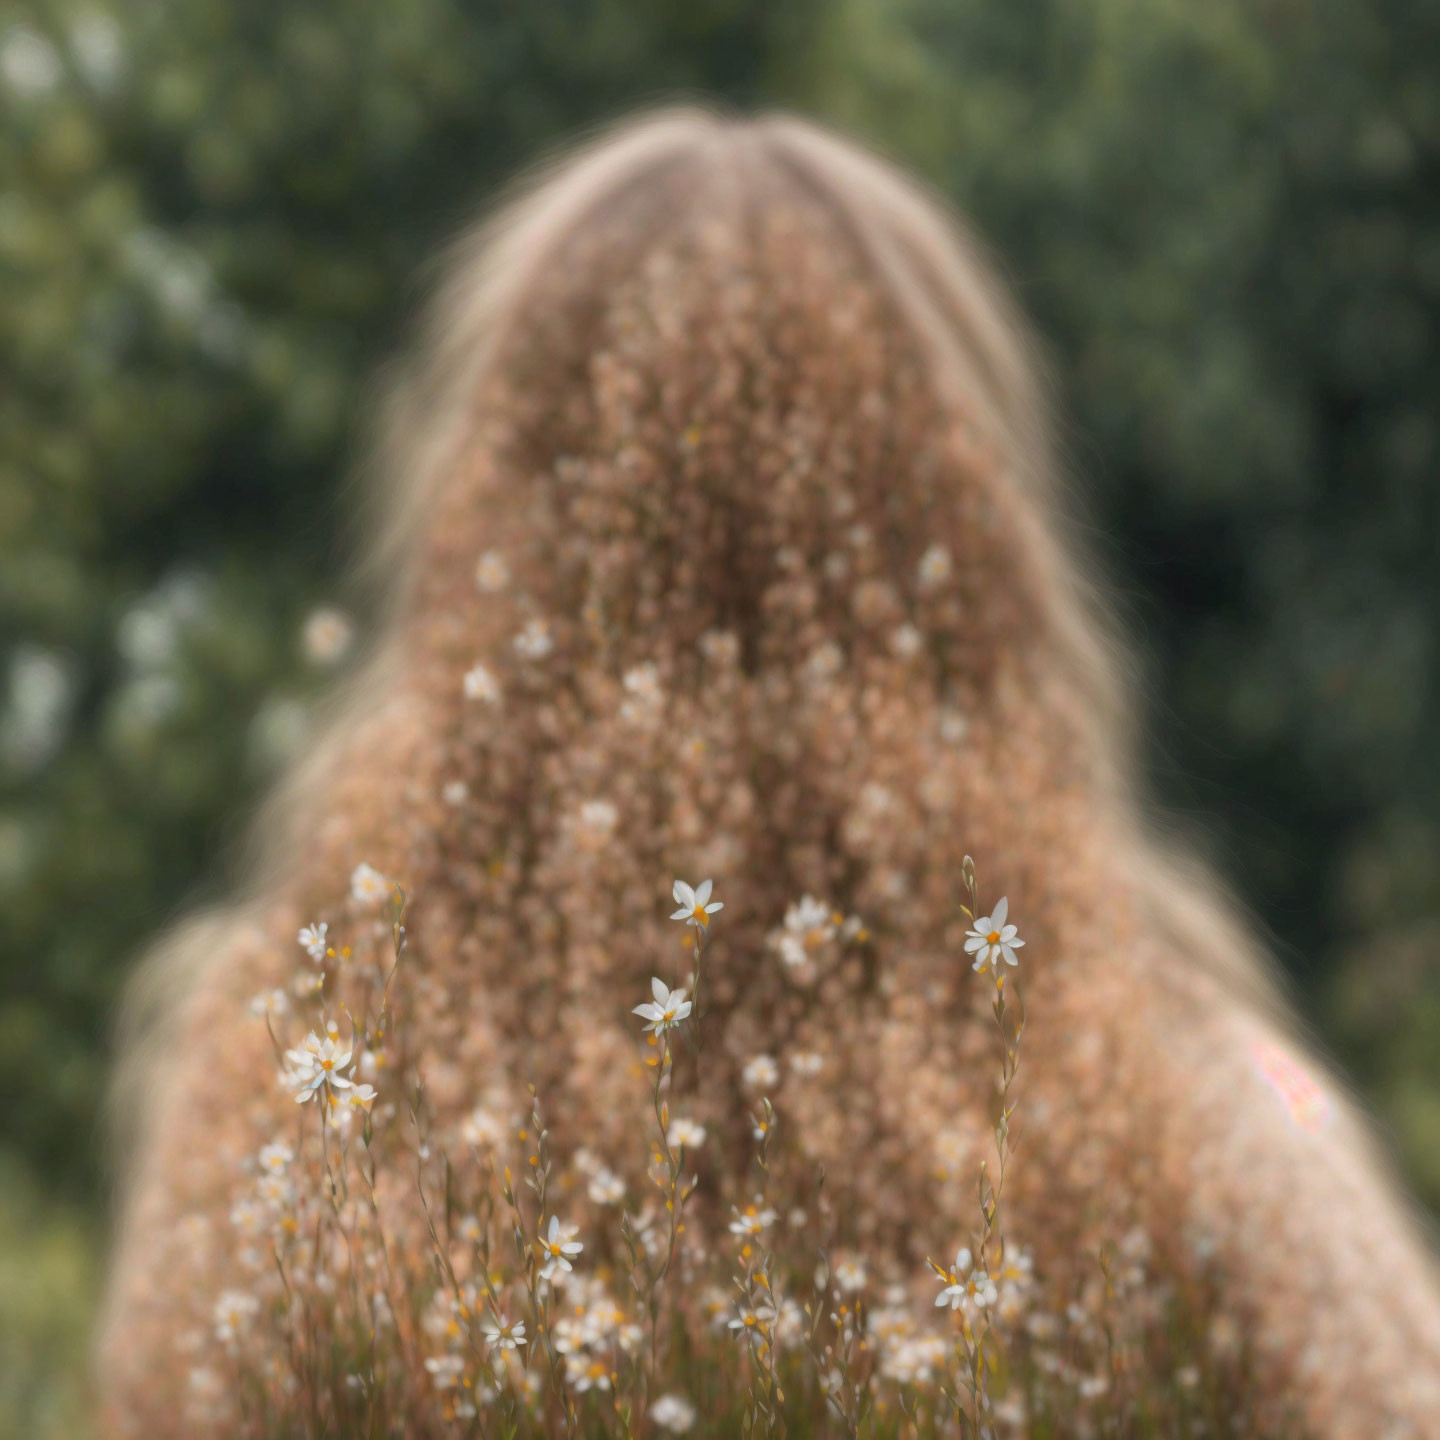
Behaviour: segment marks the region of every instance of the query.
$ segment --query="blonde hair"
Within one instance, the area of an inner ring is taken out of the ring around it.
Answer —
[[[843,874],[863,901],[895,916],[897,964],[919,965],[955,949],[954,882],[966,826],[1034,916],[1038,944],[1064,953],[1051,978],[1052,1075],[1035,1083],[1070,1117],[1049,1137],[1057,1196],[1093,1190],[1092,1126],[1114,1150],[1153,1143],[1165,1157],[1125,1173],[1183,1202],[1186,1127],[1237,1194],[1192,1186],[1209,1224],[1231,1224],[1230,1203],[1311,1187],[1303,1227],[1326,1222],[1315,1185],[1339,1184],[1353,1209],[1382,1216],[1366,1262],[1403,1281],[1411,1353],[1440,1333],[1427,1267],[1361,1129],[1343,1113],[1321,1153],[1263,1117],[1228,1131],[1223,1113],[1193,1116],[1200,1095],[1252,1096],[1249,1039],[1288,1028],[1268,967],[1209,875],[1146,824],[1134,795],[1129,673],[1092,581],[1062,531],[1036,351],[975,240],[938,199],[876,157],[794,116],[736,119],[688,108],[632,120],[537,173],[487,227],[452,251],[422,359],[394,385],[377,451],[372,570],[392,601],[378,654],[261,822],[249,897],[180,933],[136,981],[119,1087],[126,1109],[150,1107],[199,1072],[197,1031],[220,1024],[238,992],[283,975],[285,934],[338,891],[365,844],[411,876],[433,922],[426,963],[457,994],[486,993],[501,1014],[522,952],[564,1037],[566,1005],[644,964],[645,923],[591,937],[562,972],[565,938],[506,866],[537,869],[555,886],[595,860],[570,854],[541,755],[588,778],[667,764],[702,788],[710,779],[666,735],[608,728],[637,645],[654,644],[680,714],[716,757],[717,860],[783,905],[779,858],[818,887]],[[104,1343],[116,1392],[143,1394],[145,1342],[125,1333],[147,1299],[175,1214],[220,1202],[154,1122],[128,1139],[143,1194],[125,1220]],[[700,703],[716,685],[757,729],[813,704],[798,675],[832,632],[852,653],[851,676],[803,725],[846,732],[863,794],[852,807],[812,780],[834,812],[823,827],[778,780],[806,765],[799,735],[773,739],[778,791],[761,818],[737,738]],[[475,544],[494,531],[527,583],[503,623],[555,612],[561,658],[544,677],[518,672],[504,723],[464,712],[456,676],[479,655],[498,669],[507,633],[464,601]],[[723,377],[684,382],[722,407],[689,448],[671,449],[667,357],[694,350],[695,314],[670,298],[713,283],[706,323],[733,323],[740,349],[768,324],[773,343]],[[944,668],[895,658],[881,628],[926,605],[979,732],[971,759],[927,763]],[[628,898],[661,855],[702,851],[688,798],[661,800],[637,790],[626,801],[653,823],[627,846],[611,883]],[[831,459],[867,537],[837,563],[869,578],[845,591],[818,577],[825,539],[805,525],[845,490],[814,458],[855,407],[857,431]],[[1285,1339],[1274,1385],[1287,1385],[1315,1316],[1303,1290],[1256,1293],[1284,1272],[1283,1256],[1256,1267],[1238,1302]],[[538,1066],[524,1036],[463,1035],[453,1002],[428,1013],[417,999],[418,1026],[446,1065]],[[664,524],[659,455],[675,469],[674,502],[711,517],[732,506],[732,556],[632,535]],[[942,603],[921,597],[908,579],[933,519],[972,586]],[[961,1110],[977,1092],[936,1019],[914,1030],[955,1072],[930,1080],[916,1117]],[[1336,1413],[1369,1405],[1402,1362],[1392,1332],[1349,1363],[1357,1394],[1313,1399]],[[609,1092],[609,1040],[576,1032],[575,1086],[595,1111]],[[717,680],[695,668],[691,652],[732,611],[754,624]],[[895,1157],[895,1176],[866,1197],[876,1233],[904,1229],[906,1155]],[[1121,1047],[1144,1094],[1118,1097],[1093,1052],[1103,1036]],[[712,1002],[745,1034],[764,1033],[738,980],[719,979]],[[762,405],[745,400],[747,377],[771,388],[829,346],[835,362]],[[479,817],[456,822],[432,794],[451,770],[468,777]],[[873,1056],[875,1093],[916,1084],[910,1056]],[[1029,1191],[1035,1225],[1070,1225],[1046,1175]],[[754,315],[789,279],[805,292],[783,317]],[[735,906],[738,933],[763,948],[763,925]],[[780,457],[762,480],[739,473],[753,453]],[[589,427],[599,434],[588,461],[562,448]],[[718,434],[714,475],[697,460],[709,424]],[[814,1002],[839,1038],[858,1020]],[[823,1123],[866,1145],[839,1106]],[[959,989],[947,988],[939,1015],[967,1014]],[[827,309],[826,286],[844,287],[843,315]],[[605,629],[605,605],[630,621]]]

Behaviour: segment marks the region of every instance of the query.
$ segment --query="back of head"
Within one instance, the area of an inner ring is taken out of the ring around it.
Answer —
[[[704,1046],[686,1061],[684,1106],[711,1137],[697,1164],[687,1264],[697,1267],[747,1188],[758,1075],[797,1139],[796,1173],[824,1166],[833,1240],[865,1251],[903,1290],[928,1250],[947,1251],[973,1219],[975,1166],[993,1157],[991,998],[967,965],[966,852],[1023,919],[1034,970],[1030,1098],[1045,1119],[1011,1189],[1036,1269],[1078,1294],[1077,1249],[1118,1224],[1170,1228],[1155,1246],[1184,1271],[1186,1079],[1165,1056],[1176,1023],[1228,1045],[1225,1016],[1265,990],[1247,947],[1207,892],[1160,858],[1135,813],[1113,647],[1060,531],[1030,346],[975,245],[937,203],[881,161],[798,119],[731,120],[689,110],[651,117],[607,136],[539,179],[456,257],[425,357],[398,390],[382,464],[376,560],[395,598],[375,663],[265,820],[246,911],[210,920],[157,971],[169,1019],[130,1067],[146,1118],[104,1339],[113,1415],[157,1435],[185,1407],[176,1335],[220,1331],[229,1354],[261,1341],[258,1306],[293,1314],[296,1278],[227,1243],[227,1217],[254,1218],[253,1158],[283,1142],[287,1165],[329,1166],[328,1132],[295,1131],[294,1069],[272,1085],[272,1033],[314,1034],[286,1063],[308,1068],[328,1019],[356,1016],[352,1048],[377,1079],[364,1150],[401,1178],[371,1180],[382,1259],[347,1231],[349,1287],[401,1310],[394,1277],[445,1275],[459,1294],[489,1269],[451,1233],[451,1187],[485,1189],[537,1091],[547,1106],[546,1144],[640,1196],[656,1183],[643,1133],[650,1099],[631,1009],[674,956],[675,927],[658,901],[674,876],[711,876],[726,906],[721,949],[704,974]],[[392,972],[382,876],[411,896],[405,962]],[[389,1398],[414,1434],[439,1421],[425,1386]],[[571,1175],[565,1204],[598,1227],[606,1203]],[[446,1194],[444,1239],[414,1182]],[[206,1418],[235,1420],[236,1406],[205,1389]],[[279,1320],[263,1363],[283,1368],[287,1332]],[[479,1231],[495,1217],[495,1196],[469,1199]],[[351,1324],[332,1284],[326,1324]]]

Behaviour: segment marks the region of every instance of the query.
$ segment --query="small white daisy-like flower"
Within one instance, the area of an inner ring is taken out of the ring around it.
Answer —
[[[618,824],[619,816],[618,808],[609,800],[599,799],[586,802],[580,806],[577,828],[580,840],[590,846],[597,846],[609,839]]]
[[[824,1057],[817,1052],[811,1051],[796,1051],[791,1056],[791,1066],[796,1074],[809,1077],[818,1074],[824,1065]]]
[[[463,693],[466,699],[483,702],[492,705],[498,704],[502,697],[500,684],[485,665],[478,663],[465,673],[462,683]]]
[[[527,1343],[524,1320],[509,1321],[503,1314],[497,1314],[481,1327],[487,1342],[501,1350],[515,1350]]]
[[[773,1057],[767,1054],[761,1054],[753,1057],[744,1067],[742,1073],[742,1081],[747,1088],[764,1090],[773,1087],[779,1080],[779,1068]]]
[[[457,779],[446,782],[441,791],[442,798],[446,804],[455,807],[461,806],[469,799],[469,787],[465,781]]]
[[[583,1244],[573,1237],[578,1233],[578,1227],[562,1224],[557,1217],[551,1215],[548,1230],[539,1237],[537,1245],[545,1261],[539,1275],[548,1280],[560,1273],[573,1270],[570,1258],[583,1252]]]
[[[610,1372],[604,1361],[581,1352],[575,1352],[566,1356],[566,1378],[577,1393],[585,1393],[593,1389],[607,1391],[611,1388]]]
[[[352,1108],[366,1111],[370,1110],[377,1095],[376,1090],[368,1084],[357,1084],[350,1091],[346,1097],[346,1101]]]
[[[260,1302],[255,1296],[247,1292],[236,1290],[227,1290],[218,1297],[214,1312],[215,1330],[218,1339],[227,1343],[235,1340],[247,1330],[260,1308]]]
[[[258,1157],[260,1167],[263,1171],[273,1174],[283,1173],[294,1158],[294,1152],[288,1144],[277,1140],[261,1148]]]
[[[646,662],[627,671],[622,680],[623,688],[634,705],[647,708],[658,706],[663,697],[657,667],[652,663]]]
[[[480,1148],[489,1148],[499,1144],[505,1137],[505,1126],[501,1119],[482,1106],[474,1109],[461,1125],[461,1137],[466,1144]]]
[[[710,901],[714,881],[706,879],[696,888],[681,880],[675,879],[671,893],[678,907],[670,918],[683,921],[698,928],[708,927],[709,916],[724,908],[723,902]]]
[[[302,928],[298,933],[297,940],[313,961],[319,962],[324,959],[327,946],[326,936],[329,926],[324,922],[319,922]]]
[[[667,1140],[672,1149],[683,1149],[694,1150],[703,1145],[707,1134],[705,1127],[692,1119],[685,1117],[674,1117],[667,1131]]]
[[[691,1012],[691,1002],[686,999],[686,991],[682,988],[671,991],[657,976],[652,981],[653,1001],[634,1007],[632,1013],[639,1015],[648,1022],[643,1028],[658,1035],[679,1025]]]
[[[508,564],[502,555],[492,550],[483,553],[478,559],[475,569],[475,581],[477,588],[483,593],[496,593],[505,588],[509,581],[510,573]]]
[[[654,1402],[650,1411],[650,1418],[653,1424],[674,1434],[686,1433],[692,1428],[696,1417],[695,1407],[681,1396],[672,1393],[659,1396]]]
[[[982,1269],[972,1267],[973,1256],[967,1247],[961,1247],[957,1252],[953,1269],[947,1270],[940,1266],[932,1265],[943,1287],[935,1302],[937,1307],[947,1306],[953,1310],[964,1307],[983,1308],[994,1303],[998,1297],[998,1289],[994,1280]]]
[[[424,1362],[425,1369],[429,1372],[437,1389],[442,1390],[454,1389],[458,1386],[464,1371],[464,1360],[460,1355],[447,1355],[426,1358]]]
[[[542,660],[551,654],[554,648],[554,642],[547,622],[539,617],[527,622],[523,629],[514,639],[513,646],[517,654],[528,660]]]
[[[997,970],[1001,961],[1013,967],[1019,963],[1014,950],[1023,947],[1025,942],[1017,938],[1017,928],[1012,924],[1007,924],[1008,900],[1002,896],[991,915],[979,918],[968,932],[964,945],[965,952],[976,956],[972,969],[980,971],[989,966]]]
[[[304,999],[318,995],[324,988],[325,979],[323,971],[306,969],[297,972],[292,982],[292,991],[297,998]]]
[[[346,656],[354,640],[354,624],[342,610],[326,606],[312,612],[305,622],[302,633],[302,644],[307,659],[313,664],[324,667],[335,665]]]
[[[601,1167],[593,1174],[588,1187],[588,1194],[593,1203],[604,1205],[617,1205],[623,1200],[625,1193],[624,1183],[619,1176],[607,1168]]]
[[[925,551],[917,568],[918,579],[921,588],[925,590],[937,588],[950,577],[952,566],[951,558],[948,551],[942,545],[934,544]]]
[[[890,648],[897,657],[904,659],[911,659],[919,653],[923,645],[923,636],[920,630],[912,624],[901,624],[890,636]]]
[[[338,1041],[329,1034],[323,1043],[312,1030],[301,1048],[287,1050],[285,1058],[291,1067],[287,1080],[300,1104],[319,1096],[334,1097],[337,1091],[350,1089],[353,1083],[343,1074],[351,1065],[352,1051],[340,1049]]]
[[[867,1275],[864,1265],[855,1259],[845,1259],[836,1263],[833,1273],[835,1282],[840,1290],[850,1293],[854,1293],[863,1290],[867,1282]]]
[[[776,1217],[772,1209],[760,1209],[752,1203],[743,1212],[735,1208],[735,1219],[728,1225],[732,1234],[748,1237],[758,1236],[773,1223]]]
[[[259,1017],[284,1015],[289,1009],[289,999],[283,990],[277,989],[254,996],[249,1003],[250,1012]]]
[[[765,1334],[774,1317],[774,1312],[768,1307],[760,1307],[742,1306],[728,1322],[728,1328],[738,1334],[754,1332]]]
[[[351,894],[353,899],[363,904],[372,905],[377,904],[389,898],[391,891],[390,883],[385,876],[368,864],[363,862],[354,869],[351,878]]]

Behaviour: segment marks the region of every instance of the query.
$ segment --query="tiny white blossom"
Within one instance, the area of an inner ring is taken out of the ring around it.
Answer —
[[[328,926],[324,921],[300,929],[297,938],[299,943],[306,951],[312,960],[318,962],[324,959],[327,946],[326,938]]]
[[[758,1236],[773,1223],[776,1217],[772,1209],[759,1209],[754,1205],[749,1205],[742,1213],[738,1208],[734,1211],[736,1218],[728,1225],[732,1234],[748,1237]]]
[[[530,660],[543,660],[554,650],[554,642],[550,633],[548,623],[542,619],[537,618],[529,621],[513,641],[514,650],[523,658]]]
[[[223,1342],[230,1342],[236,1339],[249,1327],[260,1307],[260,1302],[256,1297],[246,1292],[235,1290],[226,1290],[218,1297],[214,1312],[215,1330],[217,1337]]]
[[[671,919],[685,920],[687,924],[703,928],[709,925],[709,916],[724,908],[722,902],[710,902],[713,881],[707,878],[696,888],[681,880],[676,879],[672,889],[672,895],[679,908],[672,914]]]
[[[351,1065],[352,1051],[341,1051],[337,1040],[328,1034],[323,1043],[312,1030],[301,1048],[287,1050],[285,1058],[291,1067],[287,1080],[298,1102],[303,1103],[317,1097],[333,1098],[338,1090],[350,1089],[353,1083],[343,1074]]]
[[[578,1393],[584,1393],[592,1389],[607,1391],[611,1388],[609,1369],[603,1361],[582,1353],[573,1353],[566,1356],[566,1378]]]
[[[496,593],[504,588],[508,584],[510,576],[509,566],[503,556],[492,550],[483,553],[478,559],[475,569],[475,584],[482,593]]]
[[[289,1008],[289,1001],[284,991],[279,988],[254,996],[249,1003],[250,1012],[254,1015],[262,1017],[267,1015],[278,1016],[285,1014]]]
[[[836,1263],[833,1274],[836,1284],[842,1291],[853,1293],[864,1289],[867,1282],[867,1275],[864,1265],[857,1260],[845,1259]]]
[[[650,1419],[657,1426],[674,1434],[681,1434],[689,1431],[694,1424],[696,1413],[694,1406],[678,1395],[666,1394],[657,1398],[651,1408]]]
[[[819,1073],[824,1064],[824,1057],[815,1051],[797,1051],[791,1055],[791,1065],[796,1074],[804,1076],[813,1076]]]
[[[773,1057],[767,1054],[760,1054],[752,1058],[744,1067],[742,1073],[742,1081],[747,1088],[764,1090],[772,1087],[779,1081],[779,1068]]]
[[[553,1278],[557,1273],[568,1272],[573,1269],[570,1258],[583,1252],[583,1244],[573,1238],[578,1231],[578,1227],[562,1224],[557,1217],[552,1215],[549,1222],[548,1231],[541,1235],[537,1243],[545,1261],[540,1273],[541,1277],[548,1280]]]
[[[921,589],[932,589],[941,585],[949,578],[952,568],[951,558],[948,551],[941,545],[935,544],[928,548],[921,558],[918,567],[918,576]]]
[[[967,1247],[961,1247],[957,1252],[953,1269],[949,1270],[931,1263],[943,1287],[935,1302],[936,1306],[957,1309],[967,1305],[979,1308],[994,1304],[998,1297],[998,1289],[994,1280],[982,1269],[972,1267],[973,1256]]]
[[[462,806],[469,799],[469,788],[465,781],[457,779],[446,782],[441,791],[442,798],[446,804],[456,807]]]
[[[624,1182],[612,1171],[601,1166],[593,1175],[588,1186],[588,1196],[595,1204],[610,1205],[618,1204],[624,1198],[625,1190]]]
[[[505,1126],[500,1119],[484,1107],[476,1107],[461,1125],[461,1136],[466,1144],[477,1147],[488,1148],[498,1144],[505,1138]]]
[[[333,607],[323,607],[311,613],[303,626],[302,643],[306,658],[318,666],[332,666],[342,660],[351,647],[354,637],[354,625],[345,613]]]
[[[743,1306],[728,1322],[728,1328],[740,1334],[756,1331],[762,1334],[766,1333],[770,1324],[775,1317],[775,1312],[768,1307],[759,1307]]]
[[[683,1148],[693,1150],[703,1145],[707,1133],[705,1127],[692,1119],[684,1117],[676,1117],[671,1121],[667,1134],[667,1140],[672,1149]]]
[[[480,701],[490,705],[498,704],[502,697],[500,684],[485,665],[478,663],[465,673],[462,683],[463,693],[466,699]]]
[[[294,1157],[294,1152],[288,1144],[278,1141],[266,1145],[260,1150],[258,1158],[261,1169],[272,1174],[278,1174],[286,1170]]]
[[[908,660],[919,654],[923,644],[923,636],[920,630],[912,624],[906,623],[898,627],[890,636],[890,648],[897,657]]]
[[[427,1358],[424,1362],[425,1369],[430,1373],[437,1389],[446,1390],[456,1388],[459,1384],[464,1371],[464,1359],[457,1355],[444,1355]]]
[[[967,934],[964,945],[965,952],[976,956],[973,969],[979,972],[989,966],[997,971],[1001,960],[1013,967],[1019,963],[1014,950],[1023,947],[1025,942],[1017,938],[1016,926],[1007,923],[1008,900],[1002,897],[990,915],[977,919]]]
[[[388,898],[390,894],[390,884],[386,877],[367,863],[361,863],[353,870],[351,878],[351,893],[354,900],[363,904],[376,904]]]
[[[671,990],[656,976],[652,981],[653,1001],[634,1007],[632,1013],[639,1015],[648,1022],[643,1028],[658,1035],[677,1026],[690,1015],[692,1007],[683,988]]]
[[[508,1321],[503,1314],[497,1314],[483,1325],[482,1329],[486,1340],[492,1345],[502,1350],[514,1350],[527,1343],[524,1320]]]

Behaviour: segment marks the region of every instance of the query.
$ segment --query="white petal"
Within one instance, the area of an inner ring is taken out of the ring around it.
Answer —
[[[972,954],[986,946],[987,942],[983,936],[979,935],[974,935],[966,940],[964,946],[965,952]]]
[[[1008,911],[1008,898],[1002,897],[996,905],[991,918],[991,928],[1000,930],[1005,924]]]
[[[694,893],[694,903],[703,908],[707,903],[713,888],[713,880],[705,879]]]
[[[670,919],[686,919],[692,914],[692,908],[683,906],[672,913]]]
[[[695,891],[690,885],[678,879],[674,883],[672,894],[676,903],[688,910],[693,909],[695,902]]]
[[[724,908],[724,902],[716,902],[706,906],[707,914],[714,914]]]
[[[669,993],[668,988],[659,977],[652,977],[652,994],[656,1002],[663,1006],[668,999]]]

